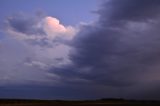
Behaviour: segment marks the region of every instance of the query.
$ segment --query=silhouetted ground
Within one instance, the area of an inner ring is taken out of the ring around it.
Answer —
[[[77,101],[70,101],[54,100],[18,100],[14,99],[16,100],[7,99],[9,100],[5,99],[1,99],[0,102],[0,106],[160,106],[160,101],[140,101],[132,100],[116,99],[107,99],[95,100]]]

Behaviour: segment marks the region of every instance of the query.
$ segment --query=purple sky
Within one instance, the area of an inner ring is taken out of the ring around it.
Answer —
[[[104,0],[100,1],[96,0],[34,0],[30,1],[24,0],[1,0],[0,3],[0,55],[0,98],[16,98],[39,99],[84,99],[107,98],[145,99],[154,99],[159,100],[160,96],[159,92],[160,86],[160,54],[160,29],[160,16],[159,12],[160,8],[160,0]]]

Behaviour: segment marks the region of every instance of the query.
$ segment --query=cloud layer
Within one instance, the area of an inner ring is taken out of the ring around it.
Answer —
[[[74,48],[70,54],[70,58],[73,64],[64,67],[60,69],[53,69],[53,72],[61,76],[64,76],[66,83],[71,84],[81,84],[83,87],[86,84],[90,84],[96,87],[92,89],[98,89],[103,86],[106,89],[96,91],[102,96],[106,95],[109,97],[115,94],[119,97],[136,98],[140,98],[151,99],[160,98],[157,93],[157,87],[159,87],[160,78],[158,77],[160,73],[159,70],[160,59],[159,55],[160,51],[159,42],[160,35],[159,26],[159,12],[160,1],[156,0],[140,0],[142,1],[134,0],[124,0],[120,1],[116,0],[111,0],[105,2],[97,13],[100,15],[98,21],[91,25],[87,25],[82,27],[79,33],[74,37],[73,44]],[[106,94],[101,93],[106,91]],[[116,92],[117,89],[120,92]],[[149,91],[151,93],[145,93]]]
[[[75,34],[76,32],[75,28],[74,28],[70,26],[66,26],[66,27],[61,24],[60,24],[59,20],[53,17],[49,16],[42,17],[34,16],[31,17],[25,16],[18,14],[19,17],[15,16],[13,16],[9,17],[6,21],[7,31],[10,35],[15,36],[16,39],[22,40],[28,42],[26,43],[36,44],[42,46],[53,46],[57,41],[57,43],[63,41],[71,40]]]
[[[20,61],[16,65],[16,69],[21,68],[15,73],[10,71],[16,63],[11,61],[10,69],[3,66],[3,61],[0,65],[9,72],[1,71],[1,83],[10,85],[11,79],[15,79],[16,81],[13,80],[13,84],[17,82],[22,85],[26,82],[32,85],[37,84],[44,86],[58,87],[57,92],[62,92],[65,88],[74,90],[75,92],[68,90],[69,94],[60,94],[70,98],[70,94],[72,94],[72,98],[86,98],[117,97],[125,98],[148,99],[159,99],[160,75],[159,68],[160,70],[160,46],[160,29],[159,31],[160,23],[160,15],[159,17],[160,4],[160,0],[108,0],[103,3],[100,9],[95,12],[99,15],[99,19],[95,22],[91,24],[82,25],[79,29],[79,33],[74,27],[62,25],[59,20],[51,16],[39,17],[36,16],[27,18],[23,16],[15,17],[13,16],[7,19],[7,28],[6,32],[9,36],[7,37],[12,38],[11,42],[15,41],[14,51],[24,48],[30,54],[22,53],[22,57],[19,56],[17,51],[11,55],[17,55],[12,59],[15,61],[17,57]],[[20,44],[24,47],[16,46]],[[6,61],[8,63],[11,58]],[[26,77],[22,77],[25,73]],[[30,79],[31,75],[34,78]],[[3,56],[6,56],[5,52]],[[23,62],[23,65],[19,64]],[[31,70],[28,72],[25,70]],[[79,92],[81,93],[74,93]]]
[[[68,58],[68,55],[71,48],[69,45],[69,43],[72,39],[76,33],[76,29],[71,26],[65,26],[60,23],[59,20],[53,17],[49,16],[36,16],[38,15],[30,16],[22,14],[18,14],[8,17],[5,21],[5,31],[2,32],[5,36],[1,41],[1,53],[0,57],[2,61],[0,62],[1,72],[0,70],[1,76],[0,86],[13,84],[18,85],[16,84],[29,85],[35,84],[40,85],[54,85],[58,82],[59,76],[54,74],[55,73],[50,73],[46,70],[49,70],[51,66],[52,67],[59,67],[64,64],[69,64],[70,62]]]

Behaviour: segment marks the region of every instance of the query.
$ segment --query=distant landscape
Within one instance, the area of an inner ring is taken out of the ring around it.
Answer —
[[[0,99],[0,106],[117,106],[121,105],[126,106],[124,105],[129,106],[127,105],[132,106],[138,106],[136,105],[145,106],[149,106],[160,105],[160,101],[150,100],[133,100],[117,99],[105,99],[89,100],[72,100],[74,101],[70,100],[33,100],[29,99],[31,100],[21,99]]]

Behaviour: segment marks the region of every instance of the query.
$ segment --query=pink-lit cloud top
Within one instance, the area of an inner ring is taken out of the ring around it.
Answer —
[[[59,20],[53,17],[47,16],[49,17],[45,17],[44,22],[44,28],[49,37],[53,39],[55,37],[58,35],[60,36],[64,35],[62,36],[66,35],[66,38],[68,35],[68,38],[71,38],[75,35],[76,31],[73,27],[69,26],[65,26],[61,24]]]
[[[66,28],[61,24],[60,25],[59,20],[53,17],[47,17],[46,16],[45,21],[47,25],[49,29],[50,27],[50,30],[54,31],[52,32],[62,33],[66,32]]]

